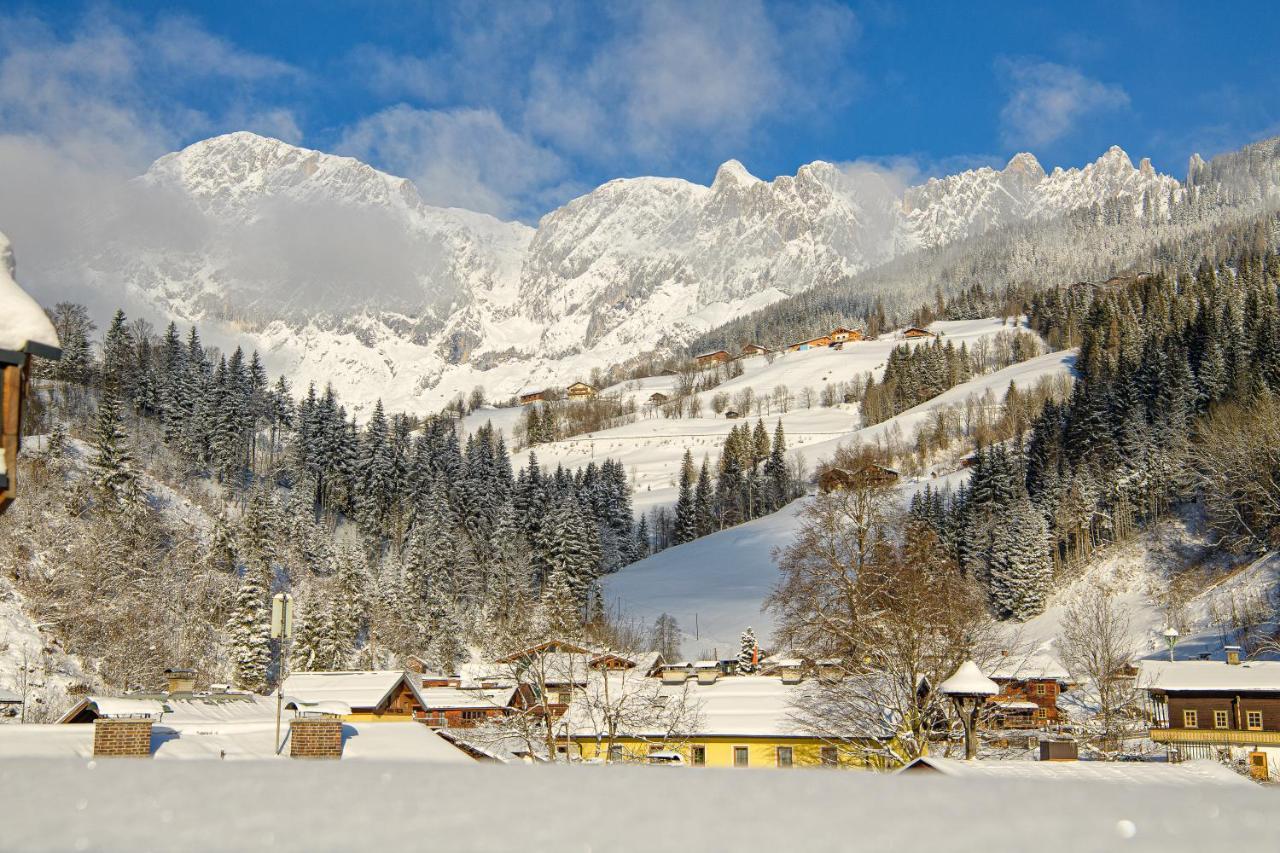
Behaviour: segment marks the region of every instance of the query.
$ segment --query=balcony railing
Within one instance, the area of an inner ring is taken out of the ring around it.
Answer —
[[[1149,731],[1151,739],[1157,743],[1176,744],[1209,744],[1246,746],[1253,745],[1280,745],[1280,731],[1247,731],[1226,729],[1153,728]]]

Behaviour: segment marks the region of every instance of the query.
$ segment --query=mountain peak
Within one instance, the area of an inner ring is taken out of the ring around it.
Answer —
[[[751,174],[738,159],[731,159],[726,161],[718,168],[713,181],[712,187],[728,185],[747,185],[761,181]]]
[[[1095,165],[1100,165],[1121,166],[1128,169],[1133,169],[1133,164],[1127,153],[1119,145],[1113,145],[1097,160]]]
[[[1031,176],[1039,178],[1044,177],[1045,173],[1043,168],[1034,155],[1028,152],[1021,152],[1010,158],[1003,172]]]

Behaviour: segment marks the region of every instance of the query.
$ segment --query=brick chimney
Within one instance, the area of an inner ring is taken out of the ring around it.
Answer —
[[[290,721],[290,758],[298,758],[341,759],[343,751],[342,720],[336,716],[318,715],[315,716],[296,717]]]
[[[1225,660],[1228,665],[1239,665],[1241,648],[1237,645],[1229,645],[1224,646]]]
[[[99,717],[94,720],[94,732],[93,753],[94,757],[133,757],[138,758],[151,757],[151,740],[153,720],[149,717],[121,717],[115,718]]]

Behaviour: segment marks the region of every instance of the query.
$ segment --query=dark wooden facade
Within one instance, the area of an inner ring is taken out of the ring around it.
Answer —
[[[1057,703],[1061,690],[1061,684],[1054,678],[1007,679],[993,678],[1000,687],[1001,693],[990,700],[992,724],[999,728],[1033,728],[1059,723],[1060,713]],[[1010,703],[1035,704],[1035,708],[1018,707]]]
[[[838,467],[830,467],[821,472],[818,477],[818,487],[823,494],[867,485],[891,485],[897,482],[899,478],[898,472],[883,466],[869,463],[852,470]]]
[[[700,354],[694,358],[698,367],[703,368],[730,361],[732,357],[726,350],[718,350],[716,351]]]

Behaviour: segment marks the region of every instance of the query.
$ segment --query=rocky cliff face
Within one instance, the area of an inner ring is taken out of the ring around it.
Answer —
[[[302,381],[332,382],[357,408],[380,396],[407,408],[434,407],[459,391],[483,383],[492,396],[504,396],[531,382],[565,382],[657,346],[680,343],[712,326],[818,284],[839,280],[913,249],[935,247],[1020,220],[1049,217],[1090,205],[1125,205],[1139,213],[1162,208],[1181,185],[1113,148],[1088,167],[1046,173],[1031,154],[1019,154],[1002,170],[980,168],[903,190],[878,173],[815,162],[768,182],[754,177],[736,160],[721,165],[709,187],[665,177],[614,180],[544,216],[536,229],[471,212],[426,206],[411,182],[379,172],[366,164],[247,133],[211,138],[159,159],[135,184],[139,199],[164,215],[147,217],[150,229],[120,227],[83,257],[63,259],[63,272],[98,280],[124,278],[131,292],[163,314],[185,321],[216,322]]]

